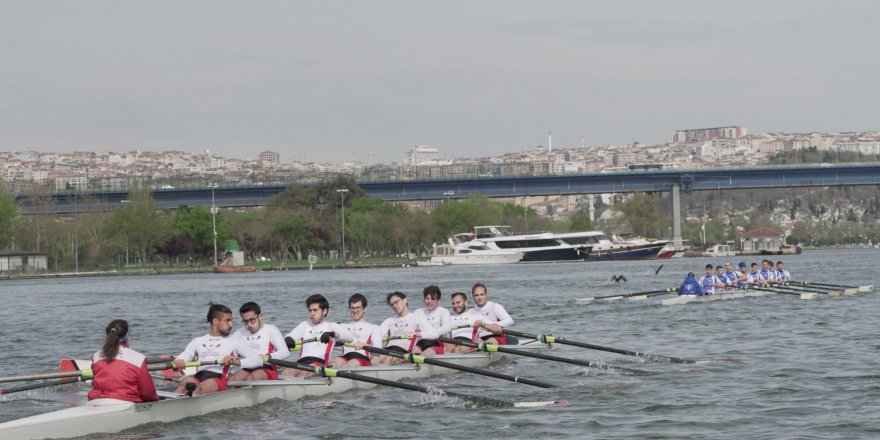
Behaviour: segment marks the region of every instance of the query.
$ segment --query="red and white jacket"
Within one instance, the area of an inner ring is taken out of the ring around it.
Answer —
[[[101,351],[96,352],[93,356],[91,368],[94,374],[92,381],[92,389],[88,394],[88,400],[103,398],[109,398],[132,402],[149,402],[159,400],[155,387],[147,369],[146,359],[144,355],[126,346],[120,346],[116,359],[108,360],[104,358]]]

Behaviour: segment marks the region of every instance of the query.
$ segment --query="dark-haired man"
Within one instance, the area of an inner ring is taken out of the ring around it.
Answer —
[[[328,322],[326,318],[329,312],[329,303],[323,295],[315,294],[308,297],[306,301],[308,312],[308,319],[302,322],[291,331],[285,338],[286,345],[290,348],[294,348],[296,341],[303,341],[299,359],[297,363],[316,366],[330,366],[330,358],[335,342],[333,338],[340,337],[348,339],[345,330],[338,324],[334,322]],[[311,372],[289,368],[283,371],[282,375],[287,376],[302,377],[312,374]]]
[[[347,367],[370,366],[372,354],[358,347],[367,346],[382,348],[383,344],[381,331],[379,326],[366,321],[365,316],[367,309],[367,300],[364,295],[357,293],[349,298],[348,303],[352,321],[340,324],[351,338],[351,342],[355,344],[356,348],[344,347],[342,355],[335,358],[332,362],[333,368]]]
[[[176,368],[183,368],[185,363],[197,359],[202,362],[219,361],[221,365],[207,365],[199,367],[195,375],[184,378],[180,383],[177,389],[178,394],[186,393],[186,384],[192,382],[198,384],[193,394],[205,394],[225,390],[230,367],[234,365],[244,368],[256,369],[263,365],[263,361],[258,352],[252,348],[243,340],[237,336],[231,334],[233,323],[232,312],[227,306],[220,304],[211,304],[207,316],[207,321],[210,325],[210,330],[208,334],[193,339],[173,362]]]
[[[420,338],[435,339],[440,336],[429,322],[420,314],[410,313],[407,302],[406,295],[401,292],[397,291],[386,295],[386,301],[394,312],[394,315],[384,320],[380,327],[382,335],[390,338],[384,348],[402,353],[420,353],[421,349],[415,344]],[[403,361],[398,358],[384,355],[374,357],[374,363],[395,364]]]
[[[473,284],[472,291],[472,296],[475,302],[474,311],[482,316],[482,319],[474,323],[475,326],[481,327],[478,333],[478,337],[483,339],[487,343],[502,345],[506,344],[506,337],[500,332],[492,331],[486,324],[494,324],[502,328],[506,327],[510,327],[514,325],[514,321],[503,306],[489,300],[486,286],[480,282]]]
[[[236,331],[234,335],[241,337],[244,341],[262,356],[263,360],[267,363],[270,359],[287,359],[290,355],[290,351],[287,347],[281,332],[276,326],[269,324],[264,324],[260,306],[254,302],[246,302],[240,307],[239,312],[244,326]],[[240,381],[273,380],[278,379],[278,371],[275,365],[264,363],[263,367],[256,369],[242,369],[229,377],[230,382]]]
[[[423,315],[426,321],[431,324],[439,335],[445,335],[451,331],[450,312],[445,308],[439,306],[441,295],[441,291],[439,287],[434,285],[423,288],[423,299],[426,307],[417,309],[414,313]],[[436,339],[430,339],[423,338],[416,343],[426,357],[444,353],[444,344]]]

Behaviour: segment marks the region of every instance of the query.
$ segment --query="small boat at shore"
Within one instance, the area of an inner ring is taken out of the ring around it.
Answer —
[[[258,269],[254,266],[236,266],[225,264],[218,264],[213,266],[214,273],[239,273],[254,272]]]
[[[189,397],[166,391],[159,391],[161,400],[156,402],[134,403],[111,399],[97,399],[82,405],[0,423],[0,438],[16,440],[86,436],[101,433],[115,433],[147,423],[176,421],[184,418],[198,416],[222,410],[254,406],[272,399],[295,401],[307,396],[320,396],[376,387],[375,384],[344,378],[293,378],[283,377],[279,380],[230,383],[227,391]],[[394,381],[429,377],[434,375],[451,373],[455,371],[440,366],[424,364],[402,364],[338,369],[370,377]],[[475,352],[475,353],[439,355],[436,359],[474,368],[484,367],[509,355],[499,352]],[[548,350],[548,345],[534,341],[510,347],[534,352]]]

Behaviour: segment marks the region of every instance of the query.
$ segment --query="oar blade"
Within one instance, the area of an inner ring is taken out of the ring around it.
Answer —
[[[640,301],[645,300],[647,299],[647,295],[636,295],[638,296],[633,296],[629,298],[632,301]]]
[[[515,408],[537,408],[541,407],[554,406],[559,407],[568,405],[568,401],[564,400],[556,400],[554,401],[545,401],[523,402],[515,402],[514,405]]]
[[[817,295],[816,293],[809,292],[805,292],[800,294],[800,299],[806,300],[810,300],[815,299]]]
[[[864,286],[860,286],[858,290],[860,292],[869,292],[873,291],[873,285],[866,285]]]

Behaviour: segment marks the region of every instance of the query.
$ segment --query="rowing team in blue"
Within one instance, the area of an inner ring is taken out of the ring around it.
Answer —
[[[752,262],[750,272],[746,262],[739,262],[737,271],[735,271],[732,263],[728,262],[723,265],[714,266],[708,263],[705,268],[705,275],[697,280],[694,273],[690,272],[678,289],[678,295],[710,295],[732,291],[752,286],[758,287],[767,285],[778,284],[793,281],[789,272],[785,269],[783,261],[777,261],[775,268],[772,260],[763,260],[760,269],[758,263]]]
[[[312,366],[353,367],[404,362],[399,356],[374,355],[363,348],[369,346],[402,353],[417,353],[428,356],[471,351],[471,347],[443,342],[438,338],[447,337],[454,340],[502,345],[508,343],[502,329],[515,323],[503,306],[489,300],[486,285],[477,282],[470,291],[475,304],[471,309],[466,293],[456,292],[451,295],[451,310],[439,306],[442,291],[435,285],[423,289],[424,307],[410,312],[406,295],[398,291],[386,295],[385,300],[394,313],[379,326],[366,321],[367,298],[359,293],[352,295],[347,302],[352,321],[345,323],[330,322],[326,319],[330,308],[328,300],[320,294],[310,295],[305,302],[308,312],[308,319],[299,324],[285,338],[276,326],[264,323],[260,306],[253,302],[244,303],[239,310],[243,327],[234,332],[232,310],[221,304],[212,304],[206,317],[211,331],[192,340],[173,362],[175,368],[182,369],[186,363],[194,360],[218,363],[198,367],[196,374],[183,378],[177,389],[178,394],[187,393],[187,383],[197,384],[192,394],[203,394],[225,390],[228,382],[277,379],[281,376],[306,376],[314,373],[291,368],[280,371],[269,360],[283,360],[298,352],[297,363]],[[145,356],[129,348],[129,328],[125,320],[114,320],[106,329],[107,337],[104,348],[93,355],[93,389],[88,399],[115,399],[133,402],[154,401],[158,398],[149,375]],[[343,350],[340,356],[331,356],[335,346],[342,346]]]

